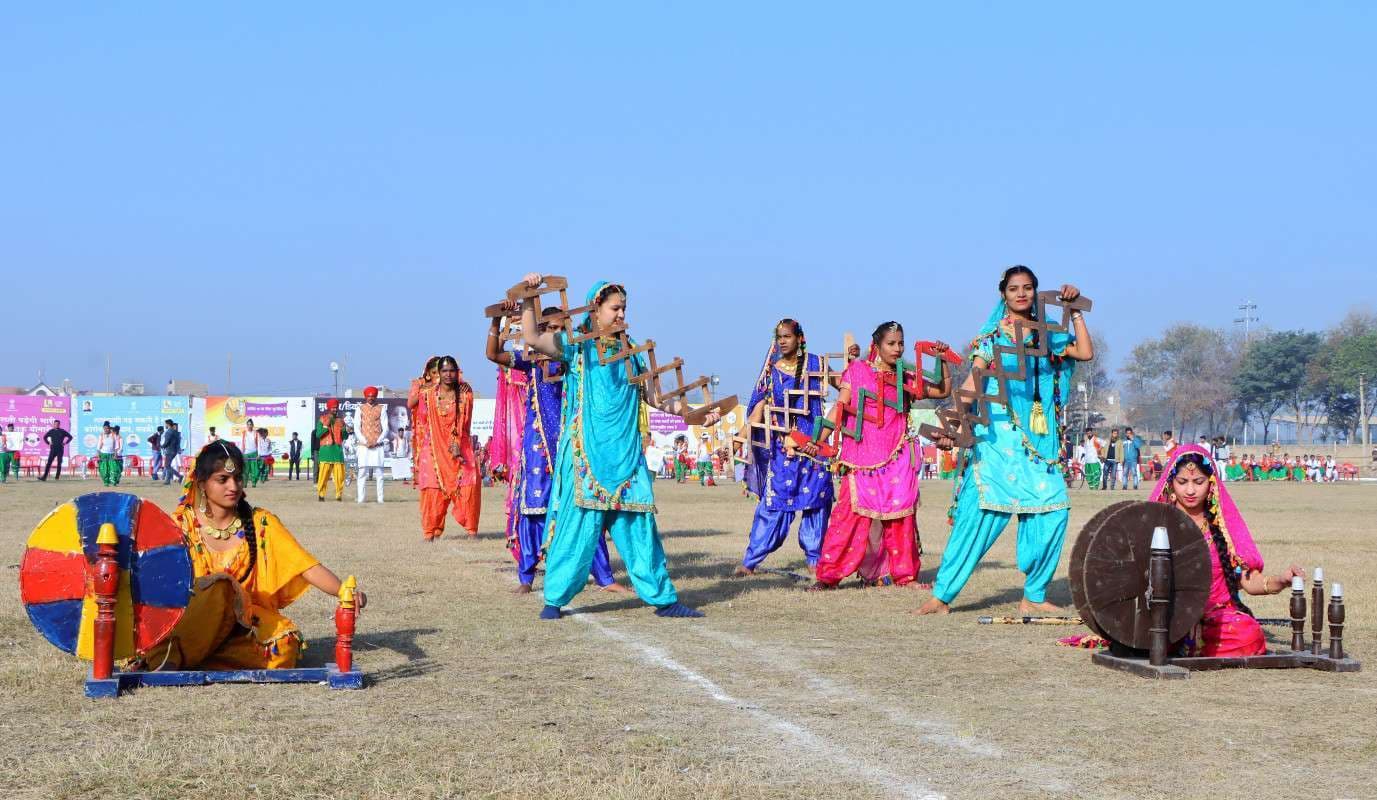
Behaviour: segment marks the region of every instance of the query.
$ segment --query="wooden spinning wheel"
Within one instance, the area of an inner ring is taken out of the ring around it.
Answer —
[[[1312,636],[1309,647],[1305,646],[1306,598],[1300,577],[1293,580],[1290,602],[1292,635],[1291,648],[1256,655],[1174,656],[1172,652],[1203,618],[1211,591],[1214,550],[1189,516],[1172,505],[1155,502],[1119,502],[1099,511],[1084,526],[1072,549],[1069,572],[1073,601],[1086,625],[1110,642],[1109,649],[1092,655],[1094,663],[1148,678],[1185,678],[1193,671],[1232,668],[1305,668],[1336,672],[1357,672],[1362,665],[1344,652],[1342,638],[1345,616],[1344,602],[1337,586],[1326,610],[1323,605],[1324,585],[1318,576],[1311,588]],[[1321,646],[1321,630],[1328,615],[1331,640],[1327,652]]]
[[[1086,524],[1073,546],[1069,571],[1073,602],[1088,627],[1107,639],[1137,650],[1147,650],[1151,643],[1151,618],[1149,580],[1152,533],[1158,526],[1166,529],[1171,547],[1171,570],[1169,642],[1176,643],[1186,636],[1203,616],[1211,584],[1210,550],[1198,528],[1183,511],[1161,502],[1120,502],[1103,509]]]

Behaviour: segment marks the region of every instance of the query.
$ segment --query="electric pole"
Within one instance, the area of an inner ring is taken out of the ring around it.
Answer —
[[[1245,329],[1245,344],[1250,343],[1251,324],[1259,321],[1259,319],[1255,314],[1258,308],[1257,304],[1250,300],[1245,300],[1236,308],[1241,312],[1242,316],[1234,319],[1234,324],[1242,324]]]
[[[1367,421],[1367,414],[1365,392],[1365,373],[1359,373],[1358,378],[1358,397],[1360,406],[1359,415],[1359,423],[1362,432],[1363,456],[1368,457],[1370,452],[1370,446],[1369,429]]]

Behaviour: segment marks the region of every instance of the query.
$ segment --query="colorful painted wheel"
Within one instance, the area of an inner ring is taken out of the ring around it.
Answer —
[[[30,536],[20,566],[20,597],[32,622],[42,635],[60,649],[89,660],[93,652],[93,625],[96,607],[89,576],[95,561],[97,535],[102,523],[113,523],[119,538],[117,557],[120,577],[116,606],[115,659],[128,659],[164,641],[183,614],[192,591],[193,570],[184,535],[176,523],[154,504],[130,494],[104,492],[83,495],[49,512]]]

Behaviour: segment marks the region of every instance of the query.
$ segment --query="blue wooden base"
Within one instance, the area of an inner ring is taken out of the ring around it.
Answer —
[[[357,669],[341,673],[333,662],[324,667],[313,668],[211,671],[201,670],[115,672],[110,679],[88,678],[85,685],[85,696],[93,698],[114,698],[124,691],[149,686],[193,686],[223,683],[326,683],[330,689],[363,689],[363,673]]]

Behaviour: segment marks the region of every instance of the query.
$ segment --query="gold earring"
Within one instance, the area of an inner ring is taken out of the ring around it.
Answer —
[[[208,506],[204,495],[202,495],[199,502],[198,509],[204,516],[208,511]]]

